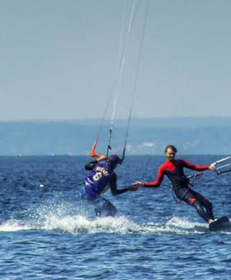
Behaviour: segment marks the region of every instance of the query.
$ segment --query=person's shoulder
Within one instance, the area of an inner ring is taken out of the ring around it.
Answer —
[[[164,171],[167,165],[168,165],[169,161],[168,160],[164,162],[159,168],[159,170],[163,171],[163,169]]]
[[[107,165],[105,163],[101,162],[97,162],[96,166],[105,167]]]
[[[182,158],[176,160],[176,161],[179,165],[183,165],[183,166],[188,164],[188,162],[184,159],[180,159]]]
[[[96,161],[91,161],[86,164],[84,165],[86,166],[84,166],[86,170],[92,170],[92,169],[96,167],[94,166],[96,166],[98,162]]]

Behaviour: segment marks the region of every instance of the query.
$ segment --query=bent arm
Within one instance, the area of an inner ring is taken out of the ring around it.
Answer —
[[[121,189],[117,189],[117,175],[114,173],[111,178],[110,182],[110,186],[112,194],[115,196],[126,192],[130,190],[130,188],[128,187]]]
[[[96,160],[94,161],[92,161],[85,165],[85,169],[88,170],[93,170],[94,168],[98,163],[98,161]]]
[[[107,156],[103,155],[101,156],[95,160],[90,162],[89,163],[85,165],[85,169],[87,170],[91,170],[90,171],[94,169],[98,162],[103,161],[101,160],[106,160],[107,158]]]

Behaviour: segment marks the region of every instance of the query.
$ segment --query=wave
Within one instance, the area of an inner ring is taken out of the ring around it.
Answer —
[[[0,232],[11,232],[25,230],[30,230],[32,229],[31,226],[23,224],[22,224],[20,220],[11,219],[7,221],[2,223],[1,225],[0,223]]]
[[[197,223],[188,221],[187,218],[173,217],[166,222],[163,221],[140,224],[140,221],[136,222],[126,216],[106,217],[97,218],[89,216],[89,209],[84,209],[83,205],[78,205],[78,207],[74,204],[60,201],[58,204],[57,201],[48,201],[43,204],[27,210],[23,219],[11,219],[0,224],[0,232],[7,232],[28,230],[59,231],[76,235],[79,234],[111,233],[124,234],[184,234],[182,235],[191,234],[202,234],[209,232],[207,223]],[[226,234],[231,234],[231,231],[225,231]]]
[[[143,224],[141,225],[124,216],[116,217],[107,217],[91,219],[81,215],[69,216],[60,218],[58,215],[52,215],[45,218],[42,224],[35,223],[34,224],[30,222],[17,220],[9,220],[0,225],[0,232],[7,232],[27,230],[37,230],[50,231],[57,230],[65,233],[76,234],[74,235],[81,234],[110,233],[125,234],[182,234],[202,234],[209,232],[207,224],[203,223],[196,223],[190,222],[186,219],[183,219],[178,217],[174,217],[165,223],[164,224],[152,223]],[[231,232],[226,232],[224,232],[231,235]]]

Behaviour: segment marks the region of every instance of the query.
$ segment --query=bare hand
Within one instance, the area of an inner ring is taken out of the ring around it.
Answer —
[[[132,191],[137,191],[139,187],[133,185],[127,188],[129,189],[127,190]]]
[[[107,159],[108,157],[105,155],[101,155],[98,159],[97,157],[97,161],[102,161]]]
[[[133,183],[132,187],[133,186],[137,188],[141,187],[142,185],[143,187],[143,183],[140,181],[135,181],[137,182]]]
[[[214,165],[210,165],[209,168],[209,170],[215,170],[216,168],[216,166]]]

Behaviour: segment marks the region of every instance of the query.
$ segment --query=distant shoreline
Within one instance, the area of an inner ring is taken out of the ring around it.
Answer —
[[[127,148],[127,155],[162,155],[165,145],[172,144],[177,146],[179,151],[183,155],[193,154],[196,155],[231,155],[231,117],[219,117],[191,118],[187,118],[166,118],[132,119],[128,137]],[[93,121],[88,120],[68,121],[27,121],[23,122],[19,121],[0,122],[0,155],[5,156],[10,155],[14,156],[19,155],[80,155],[84,156],[89,154],[93,143],[99,130],[100,122],[100,118]],[[115,123],[111,145],[112,147],[112,153],[121,154],[123,149],[127,120],[115,120]],[[108,141],[109,129],[109,125],[105,124],[102,129],[97,148],[98,153],[105,153]]]

